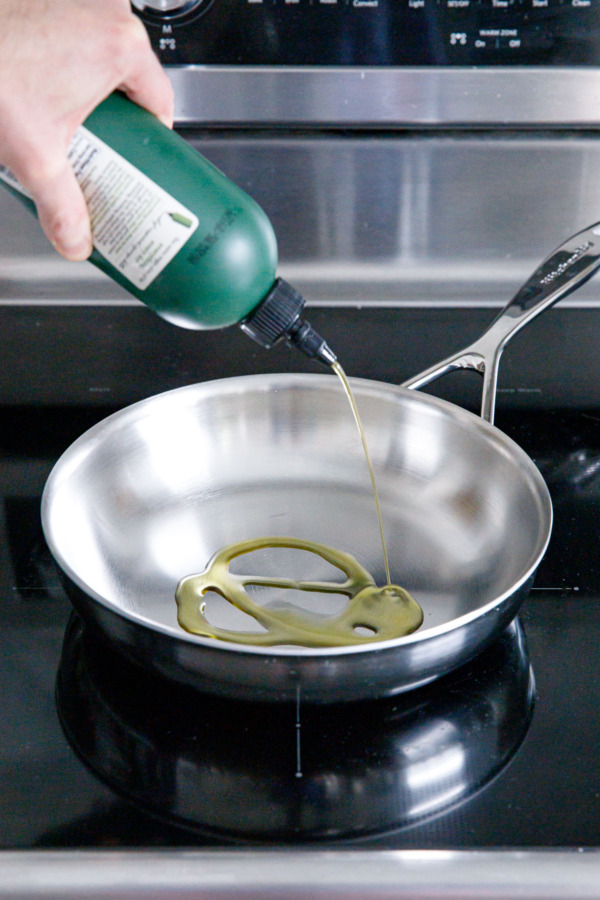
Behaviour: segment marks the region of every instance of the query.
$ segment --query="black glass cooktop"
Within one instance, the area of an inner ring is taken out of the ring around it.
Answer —
[[[600,673],[598,665],[600,466],[600,414],[592,410],[499,411],[496,422],[536,460],[553,496],[555,522],[551,545],[517,621],[479,658],[434,684],[393,699],[323,708],[292,704],[279,706],[219,700],[170,685],[142,673],[84,630],[66,598],[58,571],[45,545],[39,521],[40,494],[53,462],[75,437],[107,413],[100,408],[11,408],[0,409],[0,642],[0,845],[6,849],[282,844],[442,848],[562,846],[600,847]]]

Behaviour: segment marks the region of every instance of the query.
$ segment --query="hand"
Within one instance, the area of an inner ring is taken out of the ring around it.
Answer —
[[[135,102],[149,110],[170,127],[173,114],[173,96],[171,86],[151,48],[144,26],[132,13],[128,0],[0,0],[0,159],[32,194],[42,228],[59,253],[71,260],[87,259],[92,249],[90,221],[84,199],[67,158],[68,147],[73,134],[93,109],[115,89],[121,89]]]

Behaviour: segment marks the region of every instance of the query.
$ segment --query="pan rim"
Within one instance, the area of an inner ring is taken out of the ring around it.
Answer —
[[[261,657],[310,658],[334,657],[378,652],[422,644],[459,631],[473,621],[487,616],[513,596],[532,577],[545,553],[551,536],[553,517],[552,503],[546,483],[532,459],[512,438],[474,413],[443,399],[390,383],[370,379],[350,377],[349,381],[358,394],[370,393],[412,398],[415,402],[429,406],[469,426],[475,426],[511,457],[521,461],[528,472],[528,480],[535,489],[535,495],[540,513],[540,536],[528,567],[509,588],[485,604],[458,617],[430,628],[422,627],[408,636],[382,641],[373,641],[364,644],[317,648],[303,647],[265,647],[234,643],[192,634],[160,623],[118,605],[87,584],[66,560],[53,539],[50,524],[51,495],[70,471],[77,467],[92,450],[100,436],[135,410],[169,402],[174,395],[183,396],[190,393],[222,391],[224,386],[234,391],[236,383],[254,381],[258,388],[263,384],[265,388],[292,386],[300,387],[327,382],[338,389],[330,374],[301,372],[242,375],[189,384],[141,399],[114,412],[86,430],[57,458],[44,487],[41,502],[42,529],[50,552],[65,575],[88,597],[113,614],[125,618],[137,626],[145,628],[188,646]]]

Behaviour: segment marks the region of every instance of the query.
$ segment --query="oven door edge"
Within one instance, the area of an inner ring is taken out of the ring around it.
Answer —
[[[475,851],[429,851],[285,850],[263,851],[257,849],[236,851],[68,851],[0,852],[0,899],[11,900],[63,900],[67,897],[118,897],[122,900],[157,900],[170,892],[178,897],[210,900],[219,897],[271,900],[285,896],[291,900],[340,900],[344,898],[411,900],[417,896],[434,896],[439,900],[484,896],[490,900],[565,900],[600,897],[600,852],[591,850]]]

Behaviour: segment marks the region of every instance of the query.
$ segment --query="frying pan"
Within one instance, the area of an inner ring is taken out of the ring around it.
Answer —
[[[492,424],[498,366],[503,346],[524,324],[588,279],[600,264],[600,222],[570,238],[547,258],[476,343],[400,386],[353,378],[351,383],[369,443],[381,503],[393,581],[407,588],[425,611],[420,630],[402,638],[331,648],[246,645],[192,635],[178,626],[175,590],[180,578],[202,571],[214,553],[229,543],[267,536],[286,536],[319,542],[354,555],[380,585],[385,583],[376,514],[362,446],[340,383],[331,374],[285,374],[245,376],[192,385],[146,399],[115,413],[87,431],[57,460],[42,497],[42,521],[47,542],[64,575],[70,598],[87,625],[128,658],[173,680],[222,696],[266,700],[333,702],[389,696],[429,682],[467,662],[498,636],[515,617],[550,539],[552,504],[541,474],[523,450]],[[341,574],[319,555],[273,546],[235,560],[245,574],[338,582]],[[450,403],[411,390],[455,368],[474,368],[484,375],[481,418]],[[285,592],[258,586],[252,598],[273,607],[302,602],[316,615],[336,615],[341,596]],[[217,595],[207,597],[207,617],[219,627],[240,631],[259,626]]]

